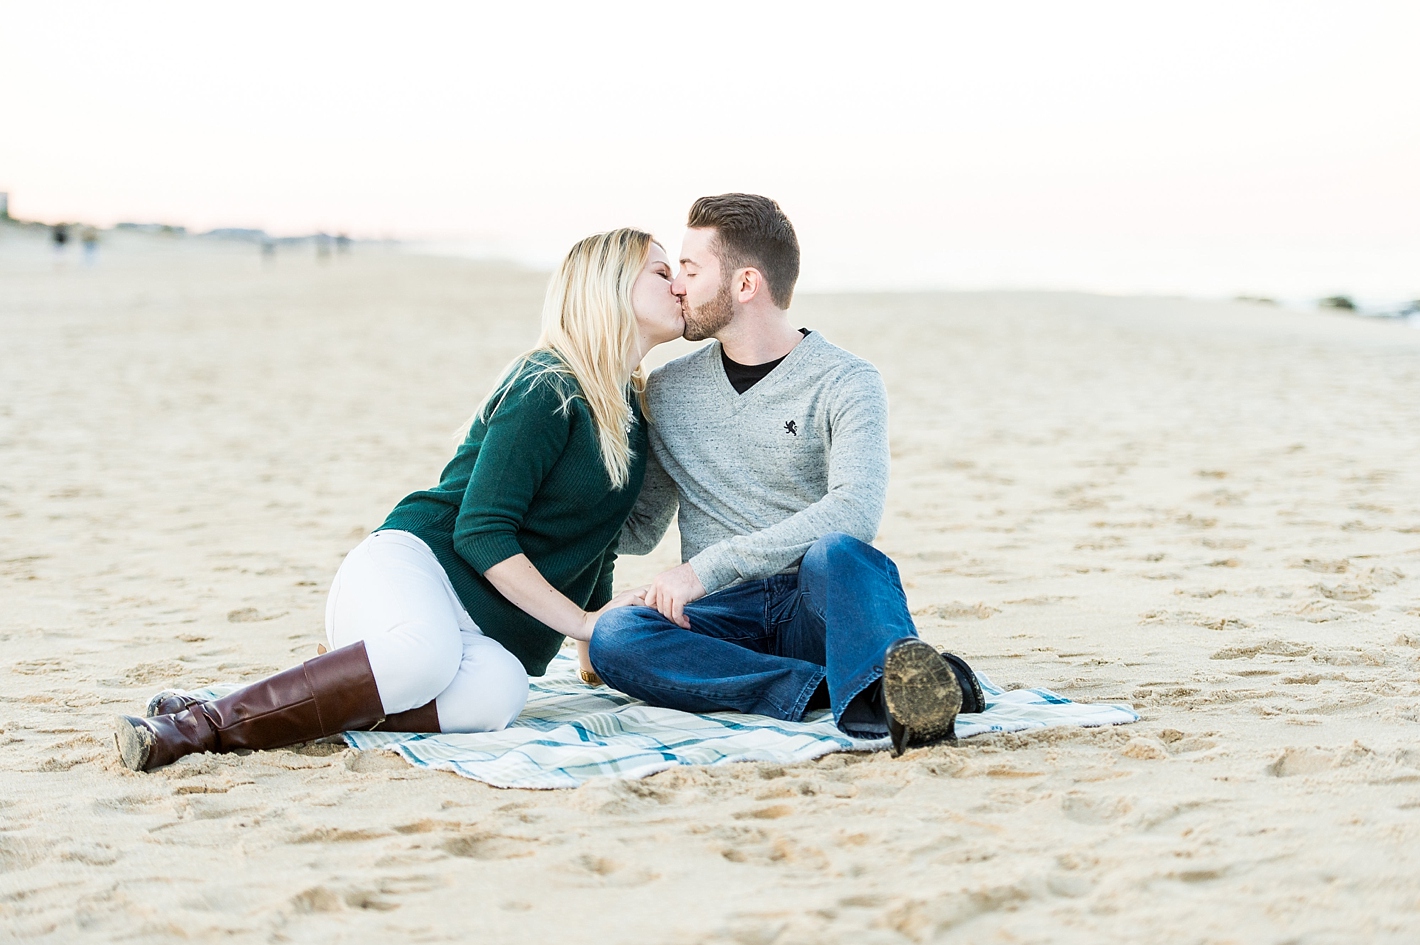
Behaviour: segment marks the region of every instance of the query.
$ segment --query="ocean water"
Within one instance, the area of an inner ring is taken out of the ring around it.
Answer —
[[[808,292],[947,290],[1048,290],[1222,299],[1246,297],[1267,299],[1289,307],[1312,308],[1327,297],[1344,296],[1355,302],[1357,314],[1399,318],[1420,309],[1420,234],[1406,239],[1350,237],[1329,239],[1206,237],[1079,238],[1026,236],[1011,240],[995,234],[974,238],[951,233],[905,239],[847,238],[841,235],[801,233],[803,256],[799,289]],[[575,236],[562,241],[528,236],[404,243],[405,251],[479,259],[504,260],[544,270],[553,268]]]

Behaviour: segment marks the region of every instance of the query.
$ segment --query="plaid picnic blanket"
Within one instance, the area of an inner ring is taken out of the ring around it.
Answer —
[[[502,732],[458,735],[425,735],[373,732],[347,732],[345,738],[353,748],[394,750],[414,765],[450,771],[500,787],[535,788],[575,787],[593,777],[641,778],[677,765],[707,765],[746,761],[801,762],[839,751],[865,751],[886,748],[888,741],[852,739],[838,730],[826,709],[798,724],[734,712],[695,714],[649,706],[606,687],[590,688],[578,678],[575,658],[559,654],[542,678],[532,680],[527,706],[512,726]],[[959,737],[1061,725],[1097,726],[1130,723],[1140,718],[1132,709],[1116,704],[1078,704],[1045,689],[1003,691],[978,673],[989,704],[984,713],[959,716],[956,728]]]
[[[735,712],[695,714],[650,706],[606,687],[590,688],[578,677],[575,657],[559,654],[541,678],[533,679],[526,708],[509,728],[500,732],[469,734],[424,734],[375,732],[346,732],[346,743],[359,750],[383,749],[397,752],[415,766],[445,770],[503,788],[573,788],[594,777],[641,778],[678,765],[708,765],[750,761],[801,762],[839,751],[867,751],[887,748],[888,739],[856,740],[837,730],[827,709],[813,713],[800,724]],[[1112,703],[1078,704],[1044,688],[1003,691],[978,672],[989,705],[983,713],[958,716],[956,731],[959,738],[1061,725],[1098,726],[1132,723],[1140,717],[1129,707]],[[238,687],[224,684],[194,691],[205,698],[219,697]]]

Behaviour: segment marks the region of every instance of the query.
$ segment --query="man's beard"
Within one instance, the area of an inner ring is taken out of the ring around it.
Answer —
[[[687,307],[684,317],[685,325],[683,336],[688,341],[701,341],[713,336],[730,323],[734,315],[733,303],[729,279],[723,281],[715,297],[708,302],[692,310]]]

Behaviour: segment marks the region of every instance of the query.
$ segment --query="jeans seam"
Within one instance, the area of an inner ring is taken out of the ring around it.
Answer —
[[[807,709],[807,704],[818,687],[827,677],[826,667],[820,667],[813,682],[805,688],[795,704],[795,716],[798,721],[802,721]]]
[[[768,624],[763,632],[732,636],[715,634],[699,633],[693,630],[688,631],[704,639],[717,640],[738,644],[744,641],[751,641],[762,642],[769,639],[775,635],[768,632]],[[667,619],[666,624],[671,627],[681,629]],[[693,613],[686,615],[693,617]]]
[[[874,683],[879,681],[882,677],[882,671],[879,669],[861,686],[844,699],[841,704],[834,712],[835,718],[835,724],[841,728],[840,722],[842,713],[853,701],[858,696]]]
[[[687,689],[665,684],[641,684],[642,688],[661,691],[692,695],[702,698],[707,698],[703,692],[691,689]],[[817,680],[812,688],[802,697],[802,702],[806,703],[813,690],[817,685]],[[781,712],[785,711],[783,706],[771,700],[771,705]],[[616,682],[616,680],[603,676],[604,681]],[[802,718],[802,709],[798,717]],[[728,711],[726,710],[710,710],[714,711]]]

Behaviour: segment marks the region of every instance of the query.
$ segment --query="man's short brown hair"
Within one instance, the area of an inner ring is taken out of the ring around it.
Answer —
[[[726,270],[722,277],[728,279],[728,270],[749,267],[757,269],[765,277],[772,302],[781,310],[789,307],[799,272],[800,252],[794,228],[775,200],[757,195],[733,193],[699,198],[690,209],[687,224],[689,228],[712,228],[716,231],[715,250]]]

